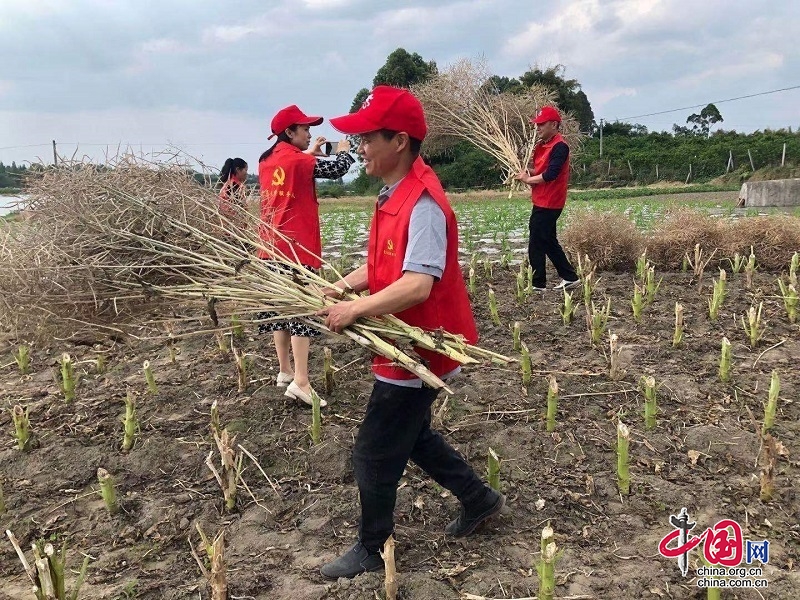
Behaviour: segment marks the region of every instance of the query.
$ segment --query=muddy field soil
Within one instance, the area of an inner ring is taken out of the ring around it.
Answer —
[[[668,519],[685,506],[698,534],[722,518],[740,522],[745,540],[769,540],[769,562],[762,567],[769,586],[758,590],[724,590],[722,598],[796,598],[800,587],[800,499],[796,492],[800,462],[800,331],[788,321],[777,294],[776,274],[758,273],[749,292],[741,276],[729,276],[727,297],[717,322],[708,320],[709,276],[701,294],[689,273],[667,273],[654,303],[646,308],[641,324],[634,323],[630,306],[632,274],[603,273],[595,296],[612,298],[611,331],[620,337],[623,377],[609,378],[607,341],[591,346],[581,306],[572,325],[563,325],[558,310],[562,296],[551,291],[519,303],[514,298],[514,273],[497,269],[491,282],[480,276],[474,303],[484,346],[512,356],[511,324],[518,320],[533,359],[533,381],[525,388],[518,368],[469,367],[451,383],[453,395],[441,393],[434,407],[436,425],[482,474],[490,446],[502,459],[501,486],[508,499],[503,513],[465,540],[445,538],[443,528],[458,513],[458,502],[411,464],[402,478],[396,508],[397,564],[401,598],[447,600],[473,595],[489,598],[535,597],[541,529],[550,522],[563,555],[557,565],[556,597],[610,599],[705,598],[695,582],[700,550],[691,552],[688,577],[682,576],[676,560],[659,556],[658,542],[673,529]],[[200,542],[195,523],[211,536],[224,529],[230,598],[372,600],[383,597],[383,574],[366,574],[353,580],[325,581],[317,570],[355,540],[359,511],[349,454],[373,382],[367,354],[344,338],[324,337],[312,347],[312,371],[321,374],[323,346],[330,346],[338,370],[335,390],[326,396],[321,444],[310,444],[310,411],[274,386],[277,367],[269,338],[252,330],[234,342],[252,358],[247,391],[239,394],[233,356],[223,353],[211,333],[179,339],[174,363],[164,342],[144,340],[97,344],[87,337],[32,348],[32,375],[19,375],[11,353],[21,341],[7,336],[2,345],[0,470],[7,508],[0,521],[29,552],[31,541],[68,538],[68,566],[73,580],[85,553],[92,558],[81,599],[209,599],[209,590],[189,549]],[[225,513],[221,491],[205,462],[212,450],[208,415],[216,399],[221,421],[258,463],[245,456],[236,510]],[[760,427],[772,371],[780,373],[781,394],[773,436],[780,443],[773,500],[760,501]],[[30,584],[9,541],[0,541],[0,600],[31,598]],[[631,494],[622,498],[616,486],[616,425],[618,416],[631,427]],[[65,404],[54,375],[62,351],[74,356],[80,376],[76,400]],[[121,453],[123,400],[130,389],[136,396],[141,431],[131,452]],[[28,407],[36,446],[25,453],[16,449],[10,408],[17,403]],[[739,318],[753,304],[763,300],[767,331],[757,347],[750,349]],[[651,374],[658,384],[658,427],[645,432],[640,378]],[[111,517],[97,492],[96,470],[105,467],[115,478],[122,511]],[[555,433],[546,433],[543,420],[548,375],[555,376],[561,393]],[[732,379],[724,385],[716,379],[722,336],[733,342]],[[685,306],[686,332],[683,347],[672,348],[675,301]],[[497,291],[503,325],[492,325],[485,300],[488,283]],[[142,373],[142,361],[151,361],[159,391],[149,394]],[[188,330],[209,327],[198,311],[199,321],[182,325]],[[108,370],[98,374],[95,358],[104,355]]]

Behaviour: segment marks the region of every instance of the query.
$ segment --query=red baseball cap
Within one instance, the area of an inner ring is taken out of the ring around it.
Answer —
[[[267,139],[271,139],[293,125],[308,125],[315,126],[319,125],[324,121],[323,117],[315,116],[308,116],[304,113],[295,105],[290,105],[278,111],[271,121],[271,129],[272,133]]]
[[[562,119],[557,109],[553,107],[549,106],[544,106],[537,114],[537,115],[529,121],[532,123],[541,124],[552,121],[561,122]]]
[[[423,107],[419,100],[407,90],[384,85],[380,85],[374,88],[364,101],[360,109],[354,113],[330,119],[330,124],[341,133],[352,135],[358,135],[382,129],[386,129],[406,133],[412,138],[423,141],[427,133],[427,127]]]

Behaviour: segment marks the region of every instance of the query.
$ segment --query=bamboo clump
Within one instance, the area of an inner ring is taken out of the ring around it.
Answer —
[[[32,440],[30,429],[30,424],[28,416],[29,408],[23,408],[20,404],[13,406],[12,413],[12,419],[14,424],[15,434],[18,450],[25,451],[30,449]]]
[[[645,425],[646,430],[650,430],[656,427],[657,404],[656,393],[656,384],[655,380],[652,376],[642,377],[643,392],[645,397],[644,409]]]
[[[157,386],[151,366],[151,365],[148,359],[143,362],[143,371],[148,390],[151,394],[156,395],[158,390]]]
[[[646,272],[650,265],[650,262],[647,258],[647,249],[645,248],[641,255],[638,256],[636,262],[635,278],[643,282],[645,281]]]
[[[546,432],[554,432],[556,425],[556,420],[559,392],[559,386],[554,376],[549,377],[547,400],[546,425]]]
[[[501,322],[498,311],[498,306],[495,291],[491,288],[489,288],[488,296],[489,300],[489,309],[492,322],[496,325],[500,325]]]
[[[40,541],[32,544],[34,559],[33,564],[28,561],[15,536],[9,529],[6,533],[33,587],[32,592],[37,600],[78,600],[80,590],[85,580],[90,559],[86,554],[77,578],[71,591],[67,592],[65,575],[66,571],[66,553],[67,541],[63,542],[60,552],[56,552],[53,544]]]
[[[323,351],[324,357],[323,363],[324,389],[326,394],[331,394],[334,389],[335,385],[332,350],[326,346]]]
[[[771,435],[767,433],[763,437],[763,445],[760,460],[762,467],[759,479],[760,485],[760,500],[763,502],[769,502],[772,500],[775,488],[774,480],[778,454],[775,441]]]
[[[212,433],[220,458],[220,470],[216,468],[212,460],[214,453],[213,448],[209,453],[205,462],[222,490],[226,511],[232,511],[236,508],[237,486],[241,475],[243,454],[235,452],[236,436],[231,436],[225,428],[220,433],[214,432],[212,426]]]
[[[76,383],[75,379],[74,366],[71,358],[69,354],[63,352],[60,362],[60,371],[61,379],[60,386],[66,402],[74,401]]]
[[[646,271],[645,282],[646,297],[645,300],[647,305],[652,304],[663,280],[663,276],[656,283],[655,276],[655,268],[651,264]]]
[[[750,290],[752,287],[753,276],[754,276],[756,269],[756,259],[752,245],[751,248],[747,263],[744,268],[745,276],[745,283],[746,289]]]
[[[238,392],[242,393],[246,392],[248,383],[247,372],[247,354],[232,345],[232,353],[234,358],[234,362],[237,374]]]
[[[673,338],[673,347],[678,347],[682,344],[684,337],[684,311],[683,307],[680,303],[676,302],[675,307],[675,328]]]
[[[227,572],[224,554],[224,530],[221,530],[212,542],[206,537],[199,524],[196,524],[196,528],[201,538],[201,542],[207,559],[207,563],[199,557],[191,540],[187,539],[192,555],[195,559],[202,574],[207,581],[211,590],[211,600],[229,600],[227,578]]]
[[[30,350],[29,346],[23,344],[18,347],[13,356],[21,375],[25,375],[29,372],[30,366]]]
[[[634,319],[636,323],[640,323],[641,320],[644,303],[643,289],[634,280],[634,290],[633,297],[631,304]]]
[[[742,326],[749,340],[751,348],[755,348],[758,343],[765,333],[765,328],[762,320],[763,302],[760,302],[757,310],[754,305],[749,308],[746,322],[744,316],[741,317]]]
[[[513,324],[512,335],[512,343],[513,341],[512,349],[518,353],[521,349],[521,323],[517,321]]]
[[[730,264],[732,273],[737,275],[741,272],[745,265],[745,257],[737,252],[735,252],[732,259],[727,259]]]
[[[530,384],[532,375],[532,367],[529,349],[525,343],[521,341],[521,362],[522,380],[523,386],[527,386]]]
[[[102,468],[98,468],[97,472],[97,476],[100,487],[100,493],[104,503],[109,513],[113,515],[119,512],[119,506],[117,498],[115,483],[114,479],[106,469]]]
[[[798,307],[800,307],[800,297],[798,294],[797,285],[790,283],[785,285],[782,279],[778,279],[778,284],[789,322],[789,323],[794,324],[797,320]]]
[[[725,298],[727,277],[725,269],[720,269],[719,279],[714,281],[713,285],[712,296],[708,301],[709,309],[709,319],[716,322],[720,309]]]
[[[732,349],[731,344],[727,337],[723,337],[721,348],[721,352],[718,372],[720,381],[724,383],[730,380],[730,374],[732,354]]]
[[[629,449],[630,433],[628,428],[622,421],[618,421],[617,431],[618,435],[617,440],[617,477],[618,487],[620,494],[627,496],[630,492],[629,457]]]
[[[605,331],[610,314],[611,306],[611,300],[609,297],[605,306],[599,309],[597,309],[592,301],[591,308],[589,323],[590,323],[590,336],[592,344],[597,344],[600,342]]]
[[[563,325],[569,325],[573,319],[577,309],[577,305],[573,301],[573,293],[564,290],[564,294],[563,303],[559,309],[562,319]]]
[[[555,591],[555,565],[561,554],[556,545],[554,539],[554,532],[549,523],[542,529],[540,548],[540,559],[536,564],[537,573],[539,577],[539,583],[538,596],[539,600],[553,600]]]
[[[609,377],[613,380],[618,380],[623,377],[625,372],[620,365],[620,360],[621,348],[619,344],[619,338],[617,334],[611,334],[609,340]]]
[[[121,448],[124,453],[130,451],[134,444],[137,431],[139,430],[139,425],[136,413],[135,400],[132,392],[128,391],[125,400],[125,413],[122,419],[123,427],[123,440]]]
[[[496,491],[500,491],[500,459],[496,452],[490,447],[487,454],[487,480],[490,487]]]
[[[380,553],[384,563],[385,576],[384,580],[385,600],[397,600],[398,585],[396,569],[395,552],[395,541],[393,535],[390,535],[385,542],[382,550]]]
[[[313,444],[316,445],[321,441],[321,400],[318,394],[313,389],[311,390],[312,406],[312,421],[310,429],[310,436]]]
[[[780,391],[780,379],[777,371],[773,370],[771,377],[771,381],[768,396],[768,400],[765,409],[764,419],[762,427],[762,435],[766,434],[774,425],[777,409],[777,404]]]

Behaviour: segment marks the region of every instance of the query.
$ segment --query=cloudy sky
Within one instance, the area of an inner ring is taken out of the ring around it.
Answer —
[[[267,144],[269,122],[276,109],[295,102],[307,112],[328,117],[346,113],[357,90],[368,86],[389,53],[400,46],[444,67],[462,58],[485,58],[494,73],[515,77],[532,66],[566,65],[566,75],[581,82],[598,120],[630,119],[656,130],[670,129],[673,123],[683,123],[693,109],[646,117],[640,115],[800,85],[800,52],[797,45],[798,13],[797,0],[553,0],[547,3],[530,0],[246,0],[235,2],[191,0],[0,0],[0,161],[52,160],[51,139],[57,139],[60,154],[100,158],[127,146],[147,152],[176,147],[216,167],[228,156],[241,156],[253,165]],[[800,88],[764,96],[719,104],[725,128],[744,131],[800,125]],[[315,131],[332,137],[335,133],[324,124]]]

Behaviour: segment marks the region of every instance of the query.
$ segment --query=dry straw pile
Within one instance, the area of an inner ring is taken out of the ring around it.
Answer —
[[[260,311],[277,312],[275,319],[296,318],[325,331],[323,319],[313,313],[334,301],[322,292],[330,284],[320,276],[301,267],[294,256],[281,256],[258,235],[268,227],[240,206],[231,222],[220,215],[214,190],[196,183],[188,170],[180,165],[151,165],[127,157],[111,167],[78,164],[47,171],[30,185],[29,220],[4,229],[1,248],[0,296],[3,300],[3,320],[25,331],[42,322],[66,324],[73,333],[79,326],[124,328],[145,309],[164,320],[182,303],[193,303],[205,307],[214,329],[230,326],[230,316],[235,313],[242,322],[258,323]],[[506,363],[508,359],[465,343],[461,338],[442,331],[431,335],[390,316],[361,319],[345,331],[346,335],[371,351],[392,359],[437,388],[445,385],[408,353],[409,345],[443,353],[464,364],[488,360]],[[278,257],[273,261],[258,260],[252,253],[258,247]]]
[[[685,255],[692,256],[696,245],[700,245],[707,257],[713,255],[710,267],[726,267],[733,254],[748,256],[752,247],[760,269],[767,271],[780,271],[787,268],[793,253],[800,250],[800,218],[787,215],[773,215],[730,219],[711,216],[701,211],[683,208],[669,211],[650,231],[643,232],[637,229],[633,222],[620,213],[581,210],[574,212],[568,217],[562,237],[565,246],[576,256],[590,256],[600,269],[626,271],[634,269],[637,258],[646,249],[648,258],[661,270],[680,270]]]

